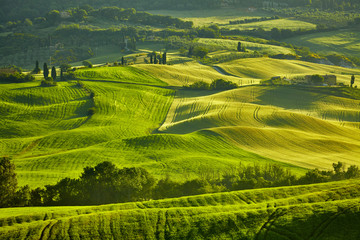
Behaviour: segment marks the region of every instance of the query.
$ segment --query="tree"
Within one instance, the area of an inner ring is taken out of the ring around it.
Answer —
[[[237,84],[234,83],[230,81],[226,81],[222,79],[216,79],[218,80],[214,80],[210,85],[210,89],[213,90],[226,90],[233,89],[238,87]]]
[[[39,74],[41,71],[40,67],[39,69],[39,63],[37,59],[36,61],[36,65],[32,72],[35,74]]]
[[[353,85],[355,82],[355,76],[353,74],[351,77],[351,87],[353,87]]]
[[[153,64],[153,55],[151,53],[150,58],[150,64]]]
[[[85,67],[92,68],[93,66],[91,62],[87,60],[84,60],[82,63]]]
[[[56,69],[53,65],[51,72],[51,76],[54,81],[55,81],[57,76]]]
[[[167,63],[167,54],[165,51],[162,58],[162,63],[165,64]]]
[[[314,84],[318,85],[323,83],[324,81],[324,77],[320,75],[316,74],[318,75],[312,75],[311,78],[311,82]]]
[[[47,14],[46,18],[50,25],[51,24],[55,24],[61,21],[61,16],[59,11],[57,10],[53,10],[51,11]]]
[[[46,63],[44,63],[43,68],[43,74],[45,79],[47,79],[49,75],[49,71],[48,67]]]
[[[201,58],[207,57],[206,56],[208,53],[208,49],[201,47],[197,47],[193,50],[193,54],[191,55]]]
[[[154,54],[154,64],[158,64],[158,61],[156,52],[152,53]]]
[[[241,42],[238,42],[237,51],[240,52],[242,51],[241,44]]]
[[[121,63],[124,67],[125,63],[125,60],[123,56],[121,59]]]
[[[17,186],[17,182],[15,170],[15,166],[10,160],[10,158],[6,157],[2,157],[0,160],[0,207],[7,207],[11,205],[13,200],[15,196]]]
[[[192,46],[190,46],[188,52],[188,57],[191,57],[192,56],[194,51],[194,47]]]

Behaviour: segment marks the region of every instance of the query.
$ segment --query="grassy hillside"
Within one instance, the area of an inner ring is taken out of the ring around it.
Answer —
[[[150,133],[159,126],[166,114],[172,99],[173,94],[171,90],[142,86],[131,85],[100,81],[86,83],[86,89],[73,82],[61,82],[58,87],[40,88],[38,82],[23,84],[2,84],[7,87],[1,89],[1,110],[3,114],[3,123],[1,127],[1,134],[0,147],[2,155],[12,155],[15,161],[21,184],[40,185],[56,181],[61,177],[78,175],[84,166],[100,162],[106,158],[101,151],[96,151],[98,145],[116,139],[121,139],[146,135]],[[88,114],[88,110],[93,107],[97,110],[93,116]],[[94,98],[89,97],[88,88],[96,94]]]
[[[316,93],[316,89],[310,92],[306,89],[300,90],[296,88],[284,87],[246,87],[238,89],[219,93],[188,91],[182,91],[178,93],[164,123],[158,131],[169,133],[182,134],[205,130],[218,134],[243,149],[274,159],[306,168],[330,168],[332,163],[341,159],[349,164],[358,164],[357,154],[360,148],[359,125],[360,117],[358,108],[359,100],[332,96],[330,92]]]
[[[254,43],[250,42],[242,41],[241,40],[242,46],[246,47],[246,49],[252,51],[256,51],[262,53],[273,55],[280,54],[288,54],[293,53],[295,52],[291,49],[284,47],[265,44]],[[198,42],[207,46],[211,48],[212,47],[218,50],[225,50],[236,51],[237,47],[239,41],[223,39],[217,39],[203,38],[198,41]]]
[[[261,28],[267,31],[269,31],[274,28],[283,29],[297,30],[300,29],[308,30],[315,29],[316,25],[311,23],[297,20],[289,19],[278,19],[274,20],[271,20],[258,22],[242,24],[230,25],[227,27],[230,29],[234,29],[249,30]]]
[[[123,82],[129,83],[133,83],[151,85],[155,85],[162,86],[166,85],[162,81],[148,73],[140,70],[136,68],[129,66],[123,67],[115,67],[89,68],[81,69],[75,72],[75,76],[79,79],[92,80],[107,80]]]
[[[164,66],[140,64],[129,67],[107,67],[76,70],[75,75],[82,80],[82,85],[75,82],[60,82],[57,87],[39,87],[39,82],[15,84],[2,84],[0,99],[3,123],[1,127],[0,148],[2,155],[12,155],[17,168],[20,185],[28,184],[33,187],[54,183],[64,177],[77,177],[85,166],[93,166],[102,161],[110,161],[121,167],[142,166],[159,178],[168,175],[179,180],[201,176],[209,172],[224,172],[241,162],[245,164],[257,163],[262,164],[278,162],[291,169],[297,174],[303,174],[306,168],[331,168],[331,164],[340,159],[348,164],[358,164],[357,155],[360,143],[357,133],[359,128],[359,98],[351,99],[353,93],[335,89],[305,89],[251,86],[223,92],[178,90],[176,96],[172,86],[179,86],[201,80],[209,81],[220,78],[238,83],[249,84],[251,78],[242,78],[222,75],[213,68],[194,62]],[[220,65],[229,72],[250,64],[269,67],[258,74],[270,74],[275,69],[286,71],[289,66],[305,71],[331,68],[324,65],[269,59],[240,60]],[[89,108],[95,108],[95,115],[89,115]]]
[[[193,21],[195,26],[207,26],[215,23],[221,25],[228,24],[230,20],[241,20],[246,18],[263,17],[267,17],[272,16],[268,13],[260,11],[252,12],[249,11],[245,8],[239,8],[235,9],[217,9],[195,10],[178,11],[174,10],[153,10],[148,12],[156,14],[166,15],[181,18],[188,21]]]
[[[309,47],[312,51],[321,53],[322,54],[336,54],[348,56],[353,56],[360,57],[360,32],[356,29],[350,29],[346,30],[340,30],[321,33],[310,34],[293,38],[288,39],[285,41],[299,46],[304,46]]]
[[[291,77],[318,74],[324,75],[329,74],[336,75],[338,82],[342,82],[348,85],[350,84],[351,75],[353,74],[359,78],[360,72],[358,69],[352,69],[334,66],[301,61],[295,60],[283,60],[268,58],[253,58],[251,59],[242,59],[234,61],[223,63],[217,65],[226,71],[237,76],[245,78],[265,79],[269,79],[275,76],[279,76],[291,78]]]
[[[87,207],[50,207],[16,208],[0,209],[0,239],[67,239],[89,238],[100,239],[243,239],[355,239],[359,236],[358,224],[360,220],[359,215],[359,181],[344,181],[331,183],[302,186],[252,190],[194,196],[154,201]]]
[[[231,76],[227,76],[218,72],[218,71],[213,68],[209,66],[203,65],[195,61],[191,61],[183,64],[167,65],[166,66],[145,64],[136,65],[135,67],[139,69],[145,70],[149,72],[163,81],[170,85],[175,86],[182,86],[186,85],[191,84],[198,81],[202,81],[210,83],[214,80],[218,79],[222,79],[233,82],[238,84],[242,80],[243,85],[249,84],[249,79],[241,79],[237,77]]]

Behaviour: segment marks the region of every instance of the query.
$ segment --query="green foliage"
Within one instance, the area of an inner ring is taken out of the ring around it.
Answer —
[[[55,81],[57,76],[56,69],[53,65],[51,72],[51,76],[53,80],[54,81]]]
[[[37,60],[36,62],[35,66],[36,65],[32,72],[32,73],[37,74],[41,73],[41,69],[39,67],[39,63]]]
[[[93,66],[91,62],[87,60],[84,60],[82,63],[85,67],[90,68],[94,67]]]
[[[41,81],[40,86],[43,87],[50,87],[59,85],[56,83],[58,82],[54,82],[52,77],[47,77],[46,79]]]
[[[0,208],[3,207],[7,207],[13,205],[13,199],[16,192],[17,184],[17,182],[15,170],[15,166],[10,160],[8,157],[1,157],[0,160]]]
[[[11,72],[13,71],[8,72],[0,70],[0,83],[19,83],[30,82],[35,80],[35,77],[30,74],[21,74],[17,72]]]
[[[188,55],[191,56],[193,56],[201,58],[205,58],[207,55],[209,51],[209,50],[204,47],[193,47],[195,48],[190,48],[189,51]]]
[[[237,84],[234,83],[230,81],[228,81],[221,79],[216,79],[218,80],[214,80],[210,85],[210,89],[213,90],[226,90],[233,89],[238,87]]]
[[[316,74],[317,75],[312,75],[310,79],[310,81],[314,84],[318,85],[323,83],[324,81],[324,77],[320,75]]]
[[[210,89],[210,85],[207,83],[203,81],[200,81],[196,82],[188,86],[185,86],[183,87],[191,89],[196,90],[208,90]]]
[[[49,74],[49,70],[47,64],[48,63],[44,63],[43,68],[43,73],[45,80],[48,78]]]

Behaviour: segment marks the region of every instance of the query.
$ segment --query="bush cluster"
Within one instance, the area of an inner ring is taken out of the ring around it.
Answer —
[[[19,83],[33,81],[35,80],[35,77],[30,74],[23,74],[16,72],[11,73],[3,72],[0,71],[0,82],[5,83]]]
[[[228,90],[233,89],[238,87],[239,86],[235,83],[221,79],[218,79],[213,81],[211,82],[213,83],[209,84],[203,81],[199,81],[192,84],[188,86],[184,86],[184,88],[195,90]]]

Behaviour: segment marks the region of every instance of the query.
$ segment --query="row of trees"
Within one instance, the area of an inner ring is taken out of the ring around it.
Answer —
[[[155,51],[149,54],[148,55],[148,56],[150,59],[149,63],[152,64],[167,64],[167,53],[165,52],[162,54],[157,54]]]
[[[303,184],[319,183],[360,177],[360,170],[357,166],[353,165],[346,170],[345,166],[342,162],[334,163],[332,171],[309,170],[304,176],[298,178],[288,170],[278,165],[258,165],[248,166],[240,165],[222,174],[214,175],[208,175],[201,178],[189,180],[182,182],[176,182],[167,177],[158,181],[149,172],[142,168],[118,168],[113,164],[109,162],[103,162],[93,167],[85,167],[80,177],[76,179],[64,178],[54,185],[46,185],[45,188],[37,188],[32,190],[27,186],[18,188],[14,164],[6,157],[0,158],[0,207],[21,206],[31,206],[74,205],[86,205],[114,203],[166,198],[236,190]]]

